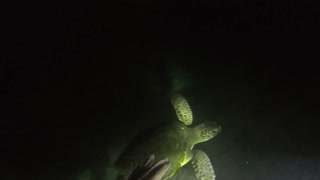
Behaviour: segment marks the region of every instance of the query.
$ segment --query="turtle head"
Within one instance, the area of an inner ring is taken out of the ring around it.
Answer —
[[[211,139],[217,135],[221,130],[221,126],[217,124],[214,122],[204,122],[193,128],[195,134],[196,140],[197,143],[206,141]]]

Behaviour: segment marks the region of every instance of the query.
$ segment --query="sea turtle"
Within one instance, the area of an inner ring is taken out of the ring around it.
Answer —
[[[187,126],[192,125],[193,118],[191,109],[186,99],[181,94],[170,95],[171,104],[173,105],[179,121],[175,121],[159,125],[150,129],[134,138],[133,140],[126,148],[119,157],[115,163],[115,165],[123,179],[128,179],[133,170],[142,165],[151,154],[155,154],[155,162],[156,162],[168,156],[170,162],[170,166],[162,179],[165,180],[171,177],[183,166],[191,160],[195,175],[198,180],[215,180],[215,174],[209,158],[202,150],[192,150],[195,144],[209,140],[218,134],[221,130],[221,126],[213,122],[205,122],[192,128]]]

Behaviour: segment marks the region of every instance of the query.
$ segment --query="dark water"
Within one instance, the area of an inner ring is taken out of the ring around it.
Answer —
[[[218,180],[236,180],[302,179],[311,180],[320,178],[320,147],[318,138],[319,78],[317,36],[309,32],[317,30],[311,15],[315,12],[312,4],[287,4],[280,1],[259,3],[247,1],[246,3],[217,1],[213,3],[198,2],[131,2],[76,4],[51,5],[50,15],[44,22],[37,14],[8,20],[13,30],[9,30],[3,42],[6,46],[0,68],[1,82],[1,171],[2,179],[89,179],[96,180],[113,179],[115,171],[109,168],[126,144],[140,131],[164,121],[177,120],[166,94],[170,89],[177,89],[188,99],[194,115],[194,125],[206,120],[215,121],[222,125],[222,132],[212,140],[196,145],[195,149],[202,149],[211,158]],[[178,175],[176,179],[193,179],[191,166],[185,166]],[[49,23],[49,30],[43,28],[43,22]],[[16,13],[23,14],[24,10]]]

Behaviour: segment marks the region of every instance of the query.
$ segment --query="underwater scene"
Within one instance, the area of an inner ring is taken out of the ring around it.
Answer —
[[[284,2],[224,1],[207,2],[203,1],[120,1],[53,5],[49,24],[48,47],[44,56],[39,45],[34,45],[41,37],[34,31],[24,39],[22,34],[19,39],[27,42],[12,47],[23,47],[23,54],[14,48],[0,65],[3,95],[0,100],[1,108],[0,114],[2,143],[0,180],[216,180],[320,180],[319,112],[319,54],[313,43],[320,42],[316,36],[309,32],[315,27],[309,19],[314,11],[299,4],[288,5]],[[296,10],[290,14],[288,8]]]

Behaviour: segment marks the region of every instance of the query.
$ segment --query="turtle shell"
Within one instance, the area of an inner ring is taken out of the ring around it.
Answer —
[[[119,157],[115,164],[116,168],[120,171],[120,174],[124,176],[125,179],[131,174],[133,170],[140,166],[142,166],[151,154],[155,155],[154,163],[166,157],[168,157],[170,161],[170,167],[162,179],[167,179],[174,175],[177,170],[182,166],[185,159],[192,146],[189,136],[191,130],[184,125],[178,122],[172,122],[167,124],[161,125],[150,129],[144,133],[137,136],[127,147]]]

